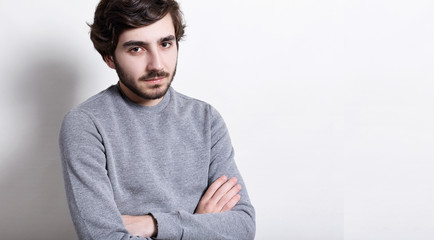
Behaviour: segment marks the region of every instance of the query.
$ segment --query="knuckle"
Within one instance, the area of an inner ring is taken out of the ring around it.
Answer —
[[[204,209],[207,211],[212,211],[213,209],[213,204],[210,204],[208,201],[205,205],[204,203]]]

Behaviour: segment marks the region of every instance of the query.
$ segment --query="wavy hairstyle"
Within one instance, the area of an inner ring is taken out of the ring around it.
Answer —
[[[96,9],[93,24],[89,24],[91,29],[90,36],[95,48],[101,55],[103,59],[107,56],[113,56],[117,45],[120,34],[127,30],[150,25],[160,20],[169,13],[171,16],[173,21],[177,46],[179,41],[184,37],[184,33],[185,25],[183,21],[182,14],[178,3],[174,0],[101,0]]]

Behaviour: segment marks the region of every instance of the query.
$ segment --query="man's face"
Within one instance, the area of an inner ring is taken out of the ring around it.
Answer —
[[[116,69],[120,79],[120,85],[122,90],[132,101],[145,106],[150,106],[158,104],[162,99],[167,91],[176,72],[177,58],[178,51],[176,43],[175,32],[171,16],[168,14],[162,19],[148,26],[138,28],[124,31],[119,37],[118,45],[112,58],[106,58],[107,64],[112,68]]]

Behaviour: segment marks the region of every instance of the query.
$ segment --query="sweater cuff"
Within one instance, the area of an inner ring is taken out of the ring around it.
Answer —
[[[181,239],[183,232],[180,219],[180,215],[179,212],[174,212],[172,213],[149,213],[153,216],[157,223],[157,235],[156,239]]]

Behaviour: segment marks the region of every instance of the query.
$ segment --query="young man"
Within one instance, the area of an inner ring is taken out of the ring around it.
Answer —
[[[184,25],[178,4],[173,0],[102,0],[96,9],[94,22],[91,26],[91,39],[107,65],[117,71],[120,82],[91,98],[72,110],[65,116],[60,133],[60,146],[66,192],[73,221],[80,239],[118,240],[123,239],[253,239],[255,234],[255,214],[242,179],[234,162],[234,155],[227,129],[217,110],[204,102],[187,97],[175,91],[170,85],[176,72],[178,44],[184,33]]]

